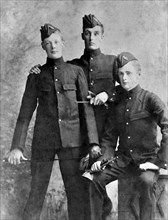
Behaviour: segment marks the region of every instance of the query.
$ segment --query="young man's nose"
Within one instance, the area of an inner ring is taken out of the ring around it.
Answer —
[[[93,40],[95,37],[93,33],[90,35],[90,39]]]
[[[123,74],[123,80],[127,79],[127,75],[125,74]]]
[[[56,47],[56,44],[55,43],[51,43],[51,47],[54,48]]]

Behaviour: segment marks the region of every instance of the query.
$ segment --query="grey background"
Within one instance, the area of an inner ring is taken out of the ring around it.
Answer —
[[[66,43],[64,59],[68,60],[82,55],[84,47],[81,37],[82,25],[82,17],[86,14],[95,14],[105,27],[105,32],[104,41],[102,45],[102,52],[109,54],[117,54],[123,51],[130,51],[137,57],[142,65],[142,70],[141,85],[145,88],[158,94],[166,104],[168,100],[167,80],[168,78],[167,56],[168,10],[168,1],[164,0],[149,1],[109,0],[91,0],[93,1],[77,0],[50,0],[46,1],[32,0],[1,0],[1,164],[1,220],[18,220],[27,198],[30,187],[30,171],[29,164],[23,164],[15,167],[6,163],[2,163],[2,159],[9,150],[24,88],[29,69],[34,65],[39,63],[44,65],[46,58],[45,52],[41,49],[40,34],[39,30],[41,26],[48,22],[60,28],[65,36]],[[66,198],[57,161],[53,166],[53,171],[41,219],[66,219]],[[117,182],[108,185],[108,191],[113,201],[114,208],[112,215],[115,219],[117,208]],[[30,156],[30,148],[33,129],[33,119],[30,126],[26,147],[25,155]]]

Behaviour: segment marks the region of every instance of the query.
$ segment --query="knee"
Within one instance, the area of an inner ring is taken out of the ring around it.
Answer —
[[[156,182],[157,181],[155,177],[155,173],[151,172],[144,172],[139,178],[141,184],[145,187],[153,187]]]

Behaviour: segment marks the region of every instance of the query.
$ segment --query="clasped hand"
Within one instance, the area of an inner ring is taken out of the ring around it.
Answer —
[[[90,100],[90,104],[95,105],[101,105],[105,104],[108,99],[108,94],[106,92],[102,92],[98,94],[97,95],[90,91],[88,93],[90,94],[86,97]]]

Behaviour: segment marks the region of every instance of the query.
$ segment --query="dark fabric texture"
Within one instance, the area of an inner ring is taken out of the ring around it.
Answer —
[[[139,85],[132,90],[128,92],[124,90],[120,89],[120,101],[116,104],[111,112],[106,131],[101,143],[102,148],[104,148],[104,154],[103,159],[106,155],[110,156],[109,152],[112,152],[112,156],[117,156],[121,158],[119,166],[126,166],[132,159],[136,164],[140,164],[146,162],[151,162],[157,165],[162,168],[166,168],[168,160],[168,127],[167,110],[164,104],[158,96],[148,91],[143,89]],[[159,126],[162,134],[161,144],[158,144],[157,139],[157,126]],[[119,145],[117,151],[118,152],[114,152],[117,142],[119,137]]]
[[[67,61],[70,63],[81,67],[83,70],[87,79],[89,90],[93,92],[93,93],[97,95],[98,94],[105,91],[107,94],[115,100],[115,95],[114,88],[115,84],[114,75],[114,62],[116,57],[113,55],[106,55],[102,53],[101,53],[100,49],[96,49],[98,50],[90,51],[86,51],[85,49],[84,53],[79,59],[75,59],[71,61]],[[104,128],[107,121],[108,113],[108,109],[103,105],[99,106],[93,106],[94,110],[95,116],[98,132],[99,140],[100,140],[104,131]]]

